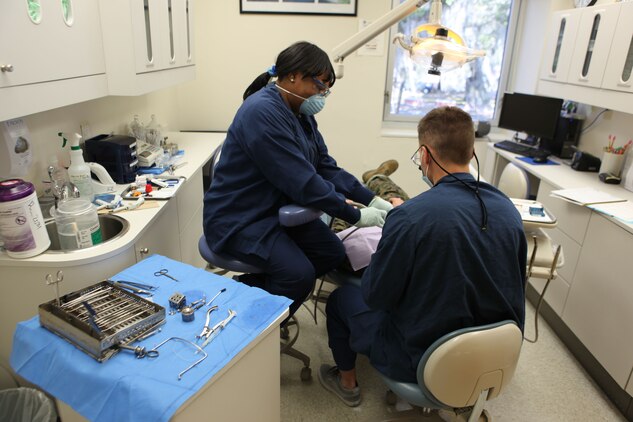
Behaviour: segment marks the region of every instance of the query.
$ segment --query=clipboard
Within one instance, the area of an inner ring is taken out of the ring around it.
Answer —
[[[145,200],[167,200],[173,197],[186,180],[186,177],[182,176],[155,176],[148,179],[147,183],[151,184],[152,188],[152,192],[146,193],[146,192],[144,187],[139,187],[134,183],[130,184],[123,192],[121,195],[122,198],[128,200],[134,200],[141,196],[145,198]],[[161,186],[161,184],[165,184],[168,186]],[[152,180],[158,181],[153,183]]]

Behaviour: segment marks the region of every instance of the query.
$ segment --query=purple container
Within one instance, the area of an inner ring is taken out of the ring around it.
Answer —
[[[15,258],[28,258],[44,252],[50,245],[50,241],[33,184],[19,179],[9,179],[0,182],[0,237],[9,256]]]

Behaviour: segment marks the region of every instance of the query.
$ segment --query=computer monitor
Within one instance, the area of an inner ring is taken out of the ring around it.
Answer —
[[[541,138],[550,139],[554,138],[563,102],[563,100],[555,98],[517,93],[504,93],[499,122],[498,127],[506,129],[513,130],[517,132],[524,132],[528,135]]]

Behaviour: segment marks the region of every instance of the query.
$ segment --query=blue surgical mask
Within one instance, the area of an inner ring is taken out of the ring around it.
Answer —
[[[427,171],[422,171],[422,179],[431,189],[434,185],[433,182],[428,178],[427,174],[428,170],[428,165],[427,167]]]
[[[422,180],[431,188],[434,186],[430,179],[429,179],[427,175],[423,174],[422,176]]]
[[[315,115],[323,109],[325,104],[325,97],[320,94],[316,94],[304,100],[300,107],[299,112],[307,116]]]
[[[315,115],[322,110],[325,104],[325,96],[321,94],[315,94],[308,98],[303,97],[289,91],[278,85],[276,85],[279,89],[287,93],[303,100],[300,106],[299,112],[307,116]]]

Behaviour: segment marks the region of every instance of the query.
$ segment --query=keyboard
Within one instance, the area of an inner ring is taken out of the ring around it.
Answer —
[[[513,141],[508,140],[504,140],[496,143],[493,145],[497,148],[530,158],[545,156],[549,155],[546,151],[540,150],[536,148],[518,143]]]

